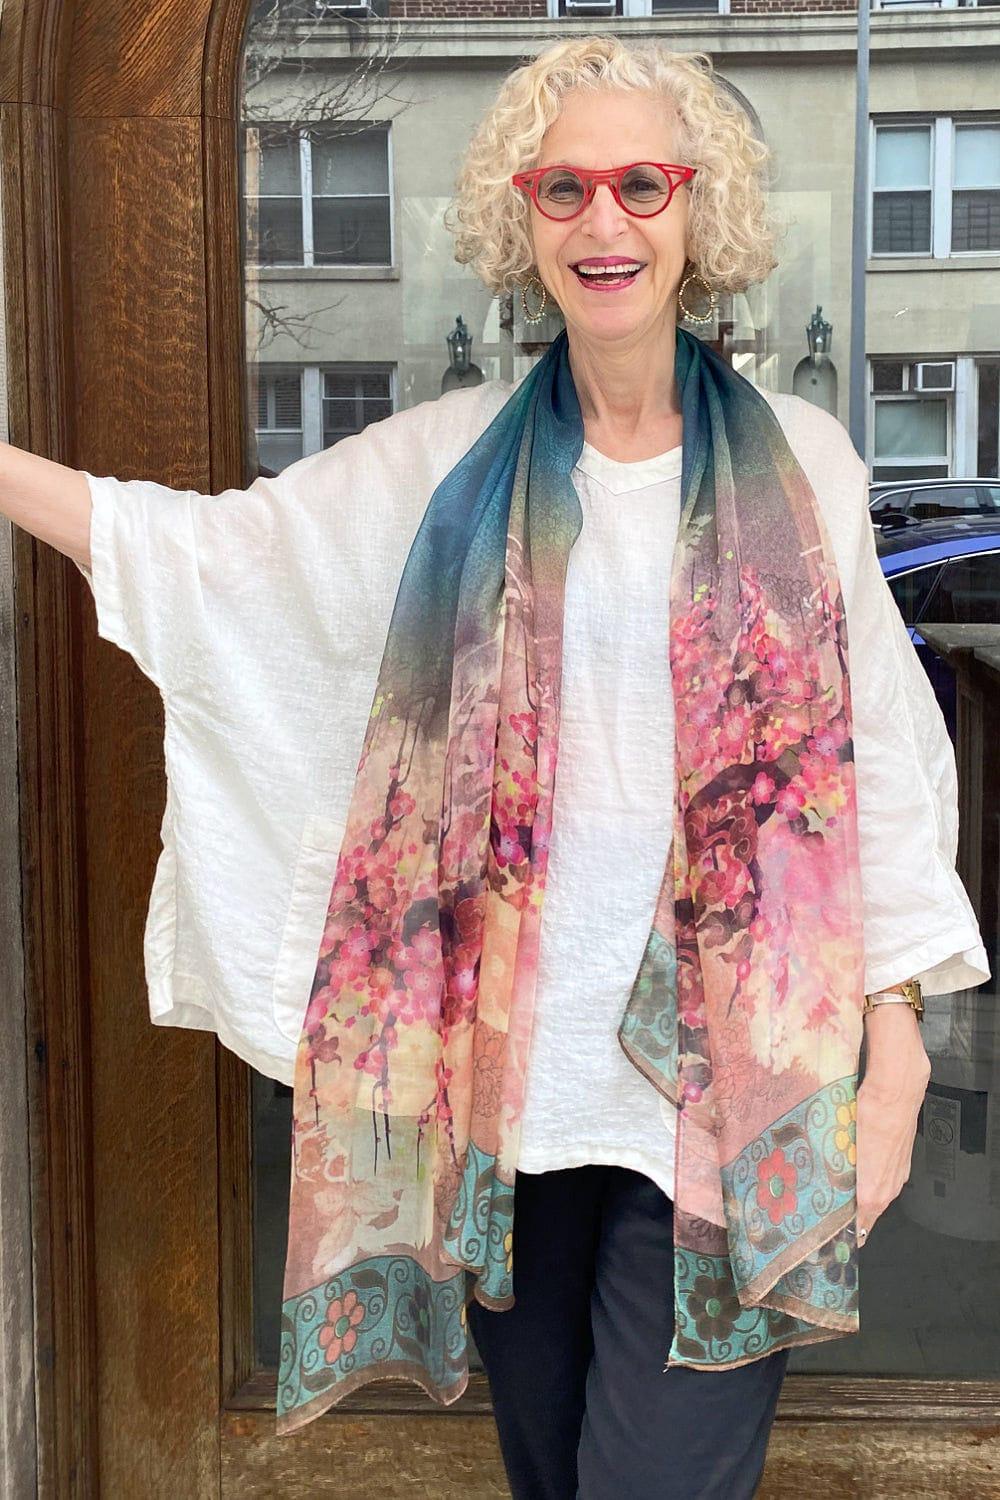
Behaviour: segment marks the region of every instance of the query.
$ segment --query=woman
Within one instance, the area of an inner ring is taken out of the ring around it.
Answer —
[[[371,1379],[404,1376],[447,1405],[465,1391],[470,1326],[490,1380],[504,1461],[515,1497],[751,1496],[756,1489],[790,1348],[857,1331],[857,1248],[904,1182],[929,1065],[912,1002],[990,977],[975,918],[955,871],[955,764],[941,714],[879,571],[867,509],[867,474],[838,421],[796,398],[758,392],[676,323],[688,265],[711,287],[744,288],[773,268],[760,172],[767,156],[706,59],[589,36],[555,46],[508,77],[470,146],[458,185],[458,252],[495,291],[522,280],[527,316],[551,297],[567,327],[526,378],[456,392],[389,418],[249,489],[210,497],[74,472],[5,450],[4,509],[75,559],[94,589],[100,633],[129,651],[164,696],[170,793],[145,948],[153,1020],[205,1028],[294,1091],[293,1167],[277,1427],[289,1433]]]

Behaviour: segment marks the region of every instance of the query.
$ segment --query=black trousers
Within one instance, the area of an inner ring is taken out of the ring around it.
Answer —
[[[673,1333],[673,1204],[645,1174],[619,1166],[589,1165],[540,1173],[515,1174],[513,1287],[516,1305],[498,1313],[471,1301],[468,1322],[490,1386],[501,1451],[514,1500],[735,1500],[750,1500],[759,1483],[789,1351],[784,1350],[727,1371],[708,1371],[679,1367],[663,1370]]]

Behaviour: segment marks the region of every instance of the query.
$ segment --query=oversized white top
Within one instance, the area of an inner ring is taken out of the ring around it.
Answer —
[[[673,825],[674,721],[668,650],[669,577],[680,512],[681,447],[641,462],[614,462],[586,443],[574,476],[583,514],[583,527],[568,560],[565,601],[560,740],[549,863],[540,937],[539,967],[517,1169],[540,1171],[595,1162],[621,1164],[645,1173],[673,1198],[675,1111],[626,1056],[616,1036],[651,928]],[[571,1025],[574,1046],[564,1046]]]
[[[149,481],[87,476],[93,503],[90,571],[99,634],[130,654],[164,699],[167,796],[143,943],[152,1022],[206,1030],[264,1074],[291,1084],[297,1044],[396,589],[409,548],[433,490],[510,397],[514,384],[492,381],[399,412],[248,487],[208,496]],[[839,421],[797,396],[765,393],[818,498],[837,558],[847,614],[855,737],[868,990],[917,974],[930,995],[975,985],[991,977],[974,913],[955,869],[958,823],[955,760],[943,717],[878,565],[867,507],[867,470]],[[619,850],[612,855],[637,902],[646,901],[666,862],[666,848],[649,846],[648,867],[632,870]],[[566,973],[564,994],[576,1005],[596,994],[580,973]],[[661,718],[645,726],[648,754],[662,757]],[[607,872],[594,870],[594,905],[606,899]],[[561,941],[554,922],[547,942]]]

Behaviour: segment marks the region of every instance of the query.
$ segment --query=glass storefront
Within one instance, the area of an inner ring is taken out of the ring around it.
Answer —
[[[539,19],[534,6],[482,29],[457,3],[433,23],[357,25],[316,5],[258,0],[247,30],[241,146],[250,450],[247,475],[275,473],[388,415],[462,384],[524,375],[561,327],[557,314],[527,325],[517,297],[494,298],[454,257],[444,220],[463,146],[504,73],[571,24],[561,4]],[[865,277],[866,456],[873,485],[873,515],[888,569],[891,536],[906,528],[910,562],[892,572],[891,588],[955,734],[954,676],[922,640],[923,623],[1000,623],[1000,112],[992,54],[979,46],[976,13],[964,8],[920,7],[928,44],[919,57],[905,44],[906,5],[873,11]],[[1000,1359],[1000,1049],[997,1019],[996,913],[978,913],[995,979],[977,989],[928,998],[924,1038],[934,1069],[919,1121],[909,1180],[863,1251],[860,1335],[793,1351],[789,1370],[931,1377],[988,1377]],[[705,15],[749,43],[716,56],[716,68],[778,160],[774,207],[785,228],[776,272],[745,295],[722,296],[713,323],[695,328],[760,388],[797,393],[848,420],[855,78],[849,13],[817,11],[767,46],[772,17],[727,8]],[[257,1358],[276,1367],[288,1196],[291,1090],[253,1075],[254,1297]],[[608,13],[624,36],[654,37],[679,50],[710,49],[713,35],[698,29],[699,10],[653,4]],[[468,368],[453,361],[449,336],[460,325],[472,336]],[[846,30],[848,46],[831,50],[826,42],[832,22]],[[674,34],[661,19],[684,16]]]

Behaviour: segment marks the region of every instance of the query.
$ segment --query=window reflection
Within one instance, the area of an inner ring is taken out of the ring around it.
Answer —
[[[937,624],[987,624],[1000,622],[1000,550],[986,553],[978,553],[947,563],[942,571],[929,611]]]
[[[481,5],[460,0],[429,27],[359,23],[309,0],[255,0],[247,35],[241,150],[249,416],[247,474],[274,473],[456,383],[521,377],[562,327],[557,314],[529,327],[516,297],[495,298],[454,258],[444,219],[463,145],[512,59],[496,45],[477,51]],[[867,448],[872,480],[894,485],[873,503],[873,521],[893,517],[916,552],[933,527],[1000,525],[1000,340],[993,287],[1000,258],[1000,120],[987,88],[989,54],[950,61],[961,31],[927,8],[922,20],[941,45],[933,62],[940,113],[917,108],[916,88],[880,90],[892,108],[870,119],[873,153],[865,230],[869,255]],[[928,997],[924,1039],[935,1069],[918,1127],[910,1180],[863,1252],[862,1336],[794,1350],[791,1369],[991,1377],[1000,1359],[1000,1300],[985,1294],[1000,1274],[1000,1056],[995,989]],[[695,331],[764,389],[792,390],[847,419],[852,159],[849,132],[817,130],[817,121],[842,118],[844,74],[803,31],[791,46],[812,69],[810,90],[799,87],[799,69],[748,67],[722,70],[756,130],[770,141],[781,169],[773,194],[789,225],[779,267],[765,286],[720,298],[716,322]],[[289,1186],[291,1091],[253,1075],[254,1299],[258,1359],[276,1365]],[[1000,613],[999,549],[984,543],[963,557],[917,556],[894,568],[889,546],[879,553],[897,606],[914,633],[919,622],[994,623]],[[606,24],[626,31],[632,19],[676,11],[721,10],[716,0],[613,0]],[[549,0],[541,20],[524,0],[524,51],[556,39],[567,0]],[[922,642],[918,651],[954,733],[954,675]],[[472,335],[471,368],[452,368],[446,339],[459,318]],[[821,362],[811,360],[805,332],[820,307],[833,330]],[[717,14],[715,25],[746,32],[759,17]],[[687,31],[678,48],[712,47],[711,35]]]

